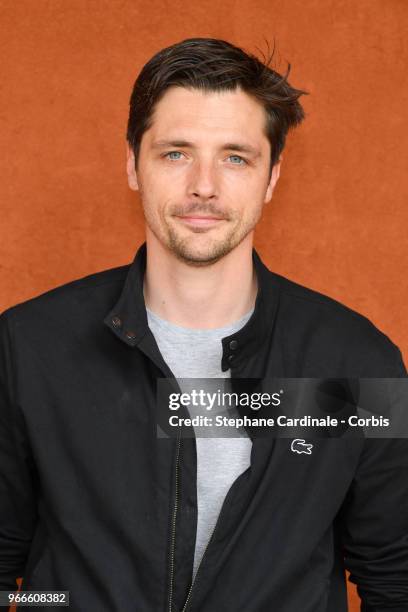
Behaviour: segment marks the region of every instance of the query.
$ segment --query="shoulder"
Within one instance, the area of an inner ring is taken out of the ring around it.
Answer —
[[[329,296],[304,286],[278,274],[271,272],[275,285],[277,281],[280,287],[280,302],[279,309],[281,328],[288,351],[302,355],[304,360],[318,361],[322,367],[327,363],[328,367],[352,369],[356,376],[396,376],[404,374],[404,367],[399,349],[385,333],[381,330],[366,316]]]
[[[356,326],[361,329],[363,328],[368,331],[379,331],[369,319],[364,315],[352,309],[343,303],[327,295],[297,283],[285,277],[272,273],[275,278],[279,280],[281,291],[281,298],[285,307],[290,315],[303,313],[304,317],[309,320],[323,317],[323,320],[326,324],[335,326],[340,323],[345,324],[353,328]]]
[[[58,323],[62,325],[69,322],[80,321],[98,313],[103,317],[120,294],[128,272],[130,264],[121,266],[93,273],[58,286],[24,301],[15,304],[9,307],[0,314],[0,321],[3,326],[9,325],[14,329],[28,330],[39,326],[43,323]]]

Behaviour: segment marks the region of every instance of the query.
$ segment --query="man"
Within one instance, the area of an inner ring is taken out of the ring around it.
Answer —
[[[138,249],[134,263],[79,279],[7,310],[1,316],[0,499],[0,589],[13,591],[18,577],[23,576],[22,590],[69,591],[71,611],[172,612],[346,612],[345,568],[357,584],[365,612],[408,611],[408,521],[407,440],[315,439],[312,454],[291,447],[291,440],[252,436],[246,431],[234,439],[158,437],[155,406],[158,379],[224,378],[303,377],[403,377],[407,374],[398,348],[366,319],[335,301],[268,271],[253,247],[253,231],[278,179],[287,130],[302,122],[301,94],[271,68],[228,42],[212,39],[189,39],[161,51],[145,65],[135,84],[130,104],[127,169],[130,188],[140,192],[146,224],[146,242]]]

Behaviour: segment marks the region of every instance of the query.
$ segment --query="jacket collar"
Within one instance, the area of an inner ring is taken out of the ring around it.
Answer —
[[[249,320],[240,330],[222,339],[223,351],[221,366],[223,371],[236,367],[258,352],[264,343],[268,341],[273,328],[280,295],[280,277],[272,272],[264,265],[254,247],[252,253],[253,264],[257,275],[258,289],[254,310]],[[136,347],[147,334],[151,334],[148,323],[143,291],[143,283],[146,266],[147,245],[145,241],[137,251],[133,261],[130,265],[122,291],[117,301],[104,319],[104,323],[110,328],[117,337],[131,347]]]

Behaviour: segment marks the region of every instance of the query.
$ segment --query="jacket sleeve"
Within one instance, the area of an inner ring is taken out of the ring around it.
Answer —
[[[361,612],[408,612],[408,438],[378,439],[366,439],[357,470],[342,511],[342,535],[345,565],[350,574],[349,580],[357,585],[357,590],[361,600]],[[398,348],[394,347],[395,351],[395,364],[389,377],[406,377],[407,373]]]
[[[15,580],[23,574],[37,520],[35,488],[34,465],[30,451],[23,415],[18,405],[16,395],[16,376],[13,359],[13,349],[10,328],[10,309],[0,314],[0,590],[16,591],[18,587]],[[1,611],[9,608],[0,607]]]

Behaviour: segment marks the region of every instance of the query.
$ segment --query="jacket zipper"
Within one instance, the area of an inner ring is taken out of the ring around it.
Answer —
[[[169,612],[172,612],[172,601],[174,578],[174,559],[175,545],[176,525],[176,521],[178,505],[178,470],[181,442],[181,433],[179,433],[176,460],[175,483],[175,501],[172,524],[171,545],[170,570],[169,604]],[[225,498],[209,539],[205,547],[194,578],[190,587],[185,603],[181,612],[186,612],[190,597],[205,554],[208,547],[213,538],[213,535],[218,524],[221,513],[225,503]]]
[[[191,585],[185,602],[181,612],[187,612],[189,602],[193,588],[197,580],[197,577],[203,561],[206,552],[213,538],[214,533],[220,520],[221,515],[225,505],[227,496],[229,492],[233,485],[236,481],[235,480],[232,484],[225,497],[220,510],[214,527],[209,538],[205,547],[199,564],[197,568],[196,573]],[[236,480],[241,476],[239,475]]]
[[[176,522],[178,506],[178,488],[179,490],[178,481],[178,470],[180,453],[181,441],[181,429],[178,437],[175,473],[175,500],[173,513],[172,526],[171,538],[170,557],[170,574],[169,597],[169,612],[172,612],[172,598],[173,594],[174,572],[174,558],[175,546],[176,526]]]
[[[187,608],[193,588],[196,581],[197,577],[199,571],[206,551],[213,536],[216,527],[218,522],[218,518],[216,524],[211,533],[211,535],[206,545],[201,559],[194,578],[191,585],[184,605],[181,612],[186,612]]]
[[[178,504],[178,471],[180,454],[181,440],[181,428],[178,438],[175,473],[175,501],[173,514],[171,540],[170,555],[170,574],[169,597],[169,612],[172,612],[172,602],[174,578],[174,557],[175,547],[176,523]],[[205,547],[194,578],[190,586],[187,597],[181,612],[186,612],[193,589],[207,549],[213,538],[214,533],[217,526],[229,492],[228,490],[223,502],[214,527]]]

